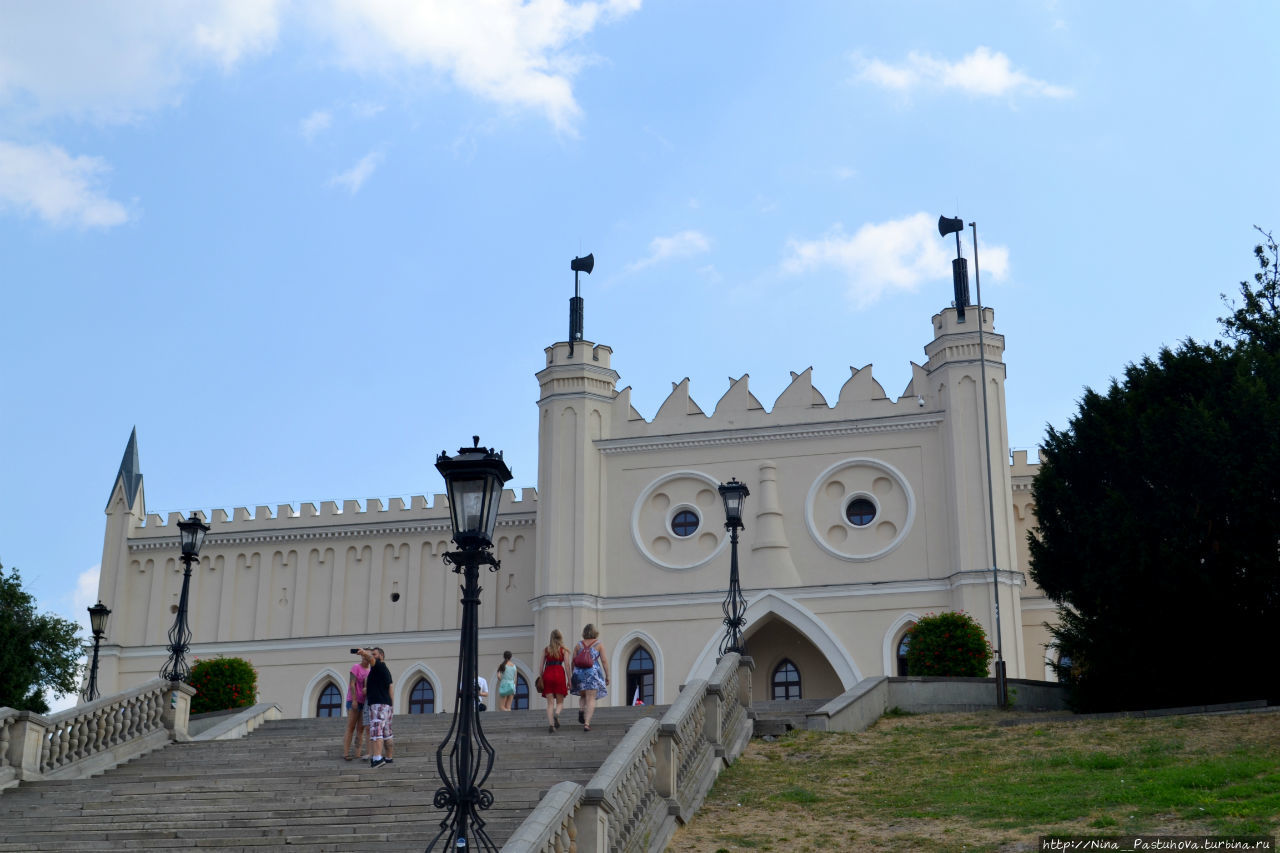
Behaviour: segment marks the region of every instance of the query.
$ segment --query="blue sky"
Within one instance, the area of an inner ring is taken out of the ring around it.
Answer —
[[[106,500],[130,430],[137,425],[149,512],[434,493],[442,488],[433,457],[476,434],[505,451],[518,487],[536,485],[536,380],[544,346],[566,337],[571,257],[593,251],[597,270],[583,279],[586,338],[606,344],[639,412],[650,418],[680,378],[707,412],[743,372],[766,407],[806,367],[831,401],[853,368],[869,363],[890,397],[902,392],[930,334],[930,316],[949,303],[952,243],[936,236],[939,213],[978,221],[983,295],[1007,341],[1010,444],[1033,449],[1049,425],[1065,426],[1084,387],[1104,387],[1127,363],[1187,337],[1214,338],[1222,294],[1253,273],[1254,224],[1280,229],[1275,162],[1278,7],[1273,3],[1147,3],[579,2],[318,2],[16,3],[0,4],[0,254],[5,266],[0,563],[20,569],[42,608],[80,619],[95,596]]]

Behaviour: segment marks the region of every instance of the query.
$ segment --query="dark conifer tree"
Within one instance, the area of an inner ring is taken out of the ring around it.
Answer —
[[[1040,526],[1030,534],[1031,576],[1059,606],[1059,625],[1052,631],[1059,651],[1072,665],[1059,675],[1073,684],[1075,702],[1081,710],[1149,708],[1264,698],[1280,703],[1280,505],[1280,323],[1275,242],[1267,235],[1268,244],[1254,250],[1263,267],[1254,284],[1242,283],[1243,306],[1221,321],[1230,343],[1199,344],[1191,340],[1128,367],[1103,395],[1088,389],[1066,430],[1048,429],[1044,463],[1032,486]]]

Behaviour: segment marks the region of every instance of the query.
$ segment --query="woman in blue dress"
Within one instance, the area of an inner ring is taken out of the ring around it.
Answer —
[[[573,688],[580,696],[579,722],[583,725],[584,731],[590,732],[590,725],[597,700],[608,696],[609,668],[607,658],[599,641],[598,631],[593,624],[589,623],[583,629],[581,641],[575,645],[573,660]]]

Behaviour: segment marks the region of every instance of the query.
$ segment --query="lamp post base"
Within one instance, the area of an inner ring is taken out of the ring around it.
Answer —
[[[995,669],[996,677],[997,707],[1002,710],[1008,709],[1008,689],[1006,673],[1006,662],[1002,659],[997,661]]]

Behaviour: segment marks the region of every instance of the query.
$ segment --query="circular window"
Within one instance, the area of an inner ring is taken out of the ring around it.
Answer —
[[[696,513],[687,509],[683,509],[675,514],[672,519],[671,524],[672,531],[676,536],[683,537],[688,537],[694,534],[697,530],[699,526],[700,520]]]
[[[839,559],[861,562],[879,559],[903,544],[912,527],[915,511],[915,498],[907,478],[893,466],[880,460],[867,457],[852,457],[835,463],[820,474],[811,484],[805,506],[805,523],[809,533],[822,549]]]
[[[845,510],[845,516],[852,525],[859,527],[864,527],[870,524],[876,517],[876,506],[872,501],[864,497],[859,497],[849,502]]]

